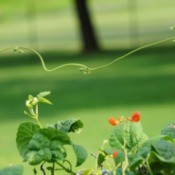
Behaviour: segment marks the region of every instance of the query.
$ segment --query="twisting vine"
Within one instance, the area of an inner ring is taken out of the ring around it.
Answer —
[[[42,57],[40,53],[33,49],[32,48],[22,47],[19,46],[14,48],[12,47],[6,48],[2,50],[0,50],[0,53],[4,52],[8,50],[14,50],[15,52],[24,53],[25,51],[25,50],[33,53],[38,56],[39,60],[40,58],[41,64],[42,66],[45,71],[50,72],[66,67],[79,67],[79,70],[83,72],[84,74],[88,74],[95,70],[102,69],[106,67],[110,66],[115,63],[137,52],[144,49],[157,45],[162,44],[166,42],[173,41],[174,44],[175,42],[175,37],[170,37],[172,38],[169,38],[155,42],[139,47],[121,56],[106,64],[100,66],[94,67],[88,67],[87,65],[79,63],[69,63],[63,64],[54,68],[51,69],[47,68],[43,57]],[[169,29],[174,30],[175,28],[175,26],[173,26]]]

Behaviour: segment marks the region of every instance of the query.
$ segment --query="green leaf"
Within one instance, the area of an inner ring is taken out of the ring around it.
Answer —
[[[115,133],[110,135],[110,138],[109,138],[109,143],[112,148],[116,148],[116,149],[122,149],[122,145],[124,144],[119,142],[120,142],[115,134]],[[117,133],[117,132],[116,132]]]
[[[150,152],[151,150],[151,146],[143,146],[140,148],[139,149],[136,155],[136,156],[141,157],[144,159],[146,159],[146,158]]]
[[[19,166],[12,166],[5,168],[1,170],[0,171],[0,175],[23,175],[23,167]]]
[[[60,149],[60,141],[56,140],[52,140],[54,141],[51,141],[50,146],[51,150],[55,150]]]
[[[42,97],[38,97],[38,102],[49,104],[51,105],[53,103],[51,102],[47,99]]]
[[[131,136],[130,137],[131,141],[130,145],[131,147],[135,146],[135,144],[141,145],[143,143],[147,140],[148,140],[148,136],[143,132],[143,130],[142,126],[140,122],[130,122],[130,132]]]
[[[114,133],[114,134],[117,139],[120,143],[122,146],[124,143],[124,125],[126,124],[122,123],[121,124],[116,127],[115,126]],[[128,131],[128,128],[127,126],[126,128],[125,131],[125,133],[127,129]],[[128,126],[128,123],[129,122],[126,123],[127,125]]]
[[[79,145],[73,144],[73,149],[76,155],[77,161],[76,166],[79,166],[84,163],[87,157],[87,152],[83,147]]]
[[[29,145],[30,146],[28,146],[30,150],[33,150],[38,151],[39,150],[41,146],[39,142],[35,140],[30,140]]]
[[[175,149],[174,145],[162,139],[163,140],[158,141],[156,144],[152,145],[152,149],[155,153],[156,157],[163,162],[167,162],[174,163],[175,165]]]
[[[45,92],[41,92],[36,96],[39,97],[44,97],[50,95],[52,93],[49,91],[43,91]]]
[[[39,164],[43,161],[42,157],[38,154],[38,151],[29,151],[26,155],[24,162],[25,161],[29,161],[27,162],[31,165],[35,165],[34,166]]]
[[[81,120],[77,119],[70,119],[63,121],[59,121],[55,124],[54,125],[50,125],[50,127],[52,127],[58,130],[62,131],[66,133],[71,132],[76,132],[80,130],[82,127],[83,129],[83,122],[82,124]]]
[[[171,124],[169,125],[162,130],[161,133],[162,135],[166,135],[172,138],[173,139],[175,139],[175,124]]]
[[[110,137],[109,139],[109,143],[111,147],[115,147],[117,149],[122,149],[122,148],[124,145],[124,138],[126,142],[126,148],[130,150],[131,150],[136,146],[138,147],[142,145],[148,138],[148,136],[144,133],[140,122],[136,122],[138,123],[127,121],[129,122],[122,123],[115,127],[114,132]]]
[[[157,136],[152,138],[151,138],[144,142],[138,150],[136,154],[135,153],[135,158],[134,158],[132,163],[131,161],[131,166],[135,166],[135,163],[136,165],[138,160],[138,162],[142,159],[146,159],[148,155],[151,151],[151,149],[152,145],[158,142],[162,137],[163,136]]]
[[[83,129],[83,124],[81,120],[77,119],[79,120],[73,120],[69,130],[69,132],[78,132],[82,127]]]
[[[162,135],[158,135],[160,136],[157,136],[150,138],[143,143],[142,147],[151,147],[151,145],[155,144],[157,142],[164,137]]]
[[[166,174],[170,175],[174,175],[175,171],[174,166],[175,168],[175,148],[173,144],[172,143],[165,140],[164,141],[164,136],[158,136],[148,140],[147,143],[143,144],[141,148],[139,149],[138,154],[142,156],[140,157],[146,158],[148,154],[149,156],[149,164],[151,168],[153,174],[157,174],[162,175]]]
[[[45,149],[40,149],[42,150],[38,151],[38,155],[42,158],[42,161],[50,162],[52,158],[52,154],[49,148],[43,148]]]
[[[51,92],[49,91],[44,91],[46,92],[42,92],[37,95],[38,101],[39,102],[49,104],[53,104],[47,99],[43,97],[45,97],[49,95],[50,95]]]
[[[109,143],[112,148],[121,149],[123,148],[124,142],[124,124],[122,123],[115,127],[114,132],[110,135],[109,142]]]
[[[125,137],[128,150],[129,149],[133,149],[133,147],[137,146],[137,147],[143,144],[148,138],[148,137],[143,131],[143,130],[142,126],[140,122],[127,122],[125,126]]]
[[[154,151],[151,151],[150,155],[149,156],[149,164],[153,174],[158,175],[174,175],[175,173],[175,162],[168,162],[165,160],[164,159],[164,158],[159,155]]]
[[[42,128],[44,129],[40,129],[40,133],[46,136],[50,141],[54,140],[58,140],[62,145],[69,145],[71,144],[70,137],[65,133],[61,131],[57,130],[53,128]]]
[[[58,160],[64,160],[67,155],[65,148],[62,145],[71,144],[69,136],[67,134],[52,128],[42,128],[44,129],[39,129],[39,131],[33,135],[33,136],[29,142],[28,147],[29,148],[27,153],[25,157],[25,161],[27,161],[32,165],[37,165],[44,161],[45,162],[54,162]]]
[[[52,156],[52,161],[55,162],[57,160],[64,160],[66,158],[67,154],[64,150],[64,152],[61,151],[61,149],[57,149],[59,150],[51,150]]]
[[[37,150],[35,151],[39,150],[36,148],[39,147],[39,149],[44,148],[49,148],[50,146],[50,139],[49,141],[48,137],[41,133],[41,129],[42,130],[41,128],[37,133],[33,135],[32,139],[29,143],[29,148],[32,150]]]
[[[144,160],[138,153],[137,155],[135,155],[129,156],[129,167],[132,171],[133,170],[137,167],[139,167],[139,165],[141,165]]]
[[[139,148],[141,146],[147,141],[149,140],[149,137],[147,136],[148,135],[143,132],[138,142],[138,144]]]
[[[27,122],[20,124],[18,128],[16,140],[18,150],[21,156],[24,158],[26,154],[27,153],[29,148],[28,147],[30,141],[35,133],[39,131],[39,126],[30,122]]]
[[[102,166],[102,164],[105,160],[106,155],[105,152],[101,153],[101,151],[98,155],[97,160],[97,166],[100,167]]]
[[[52,155],[52,159],[55,160],[59,159],[60,160],[64,160],[64,159],[67,155],[67,154],[65,149],[58,140],[55,140],[51,141],[50,147]]]

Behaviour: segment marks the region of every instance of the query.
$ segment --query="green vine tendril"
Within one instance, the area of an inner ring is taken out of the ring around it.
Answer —
[[[47,68],[43,58],[40,53],[33,49],[32,48],[22,47],[18,46],[20,47],[11,48],[13,47],[6,48],[2,50],[0,50],[0,53],[4,52],[8,50],[14,50],[16,52],[20,53],[24,53],[25,51],[25,50],[33,53],[38,56],[39,60],[40,58],[41,64],[42,66],[45,71],[50,72],[66,67],[79,67],[79,70],[83,72],[84,74],[88,74],[96,70],[105,68],[112,65],[113,64],[135,53],[139,51],[147,48],[150,47],[164,43],[169,41],[173,41],[174,44],[175,42],[175,37],[170,37],[172,38],[169,38],[155,42],[139,47],[127,53],[122,56],[121,56],[106,64],[100,66],[94,67],[88,67],[87,65],[79,63],[71,63],[63,64],[54,68],[51,69]],[[174,30],[175,28],[175,26],[173,26],[169,29]]]

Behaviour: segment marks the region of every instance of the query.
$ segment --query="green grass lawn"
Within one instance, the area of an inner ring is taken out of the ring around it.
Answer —
[[[72,118],[73,117],[82,119],[84,123],[84,131],[79,135],[74,135],[73,138],[77,143],[81,144],[88,149],[89,153],[95,153],[102,142],[102,140],[108,138],[112,128],[108,123],[108,119],[111,115],[116,117],[122,115],[129,116],[136,111],[140,111],[142,115],[142,122],[146,132],[150,137],[160,133],[161,128],[174,121],[175,109],[175,80],[175,55],[174,48],[171,49],[165,48],[156,51],[140,52],[141,54],[136,54],[105,69],[97,71],[89,75],[84,75],[75,68],[67,68],[50,73],[44,72],[39,63],[32,56],[31,61],[37,62],[37,64],[27,64],[19,66],[17,62],[14,66],[12,64],[8,66],[0,66],[0,105],[0,131],[1,135],[0,154],[0,166],[1,168],[10,164],[21,164],[21,160],[16,148],[15,140],[18,124],[23,121],[29,120],[23,113],[25,106],[25,100],[29,94],[36,95],[38,92],[51,90],[52,94],[49,98],[53,103],[52,106],[40,105],[40,117],[43,124],[52,123],[60,119]],[[110,61],[120,55],[120,53],[110,52],[106,53],[79,55],[69,55],[59,62],[50,62],[46,65],[51,68],[63,63],[70,62],[80,62],[93,67],[101,65]],[[84,166],[90,167],[94,166],[94,160],[90,155],[88,160]],[[19,64],[25,59],[29,59],[28,55],[23,55],[18,60]],[[31,168],[27,168],[24,175],[31,175]],[[49,60],[48,56],[45,52],[46,62]]]

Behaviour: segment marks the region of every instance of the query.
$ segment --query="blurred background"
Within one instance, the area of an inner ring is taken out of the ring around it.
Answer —
[[[29,0],[22,1],[16,0],[11,1],[9,0],[1,0],[1,8],[0,12],[1,26],[0,31],[1,33],[0,48],[16,45],[21,45],[30,46],[39,50],[40,51],[79,51],[84,49],[84,42],[88,43],[91,42],[90,47],[97,45],[98,49],[114,49],[129,48],[159,39],[171,36],[169,29],[173,24],[174,20],[174,0],[165,1],[161,0],[155,1],[147,0],[149,1],[127,0],[111,0],[107,1],[103,0],[90,1],[68,0],[62,1],[54,0],[50,1],[46,0],[41,1]],[[93,49],[97,49],[94,46]]]
[[[48,73],[43,70],[38,58],[31,53],[27,52],[22,54],[14,53],[12,48],[8,51],[1,53],[0,58],[0,129],[1,136],[0,153],[0,168],[13,164],[23,164],[26,168],[24,175],[31,175],[32,169],[27,167],[26,164],[22,163],[16,147],[15,140],[17,128],[21,121],[31,120],[24,116],[23,112],[25,108],[25,100],[29,94],[35,95],[40,92],[50,90],[52,94],[49,99],[53,102],[53,106],[41,105],[40,117],[43,124],[52,123],[60,119],[73,118],[81,118],[84,123],[84,131],[79,135],[73,136],[74,140],[88,149],[89,152],[96,153],[103,140],[108,137],[113,128],[108,124],[108,118],[112,116],[117,117],[121,115],[129,116],[136,111],[140,111],[142,115],[142,122],[145,130],[150,137],[159,134],[161,129],[168,124],[174,122],[175,110],[175,47],[171,41],[163,44],[143,50],[107,68],[99,70],[89,75],[84,75],[75,68],[66,68],[54,72]],[[26,0],[22,1],[16,0],[0,0],[0,50],[9,47],[15,48],[17,46],[30,47],[40,52],[46,62],[47,68],[53,68],[64,63],[75,62],[86,64],[93,67],[99,66],[105,64],[135,48],[153,42],[172,37],[175,35],[175,31],[171,31],[170,27],[175,25],[174,0],[141,1],[137,0],[66,0],[62,1],[56,0],[48,1],[50,0]],[[84,167],[90,167],[94,166],[95,160],[90,156]]]

